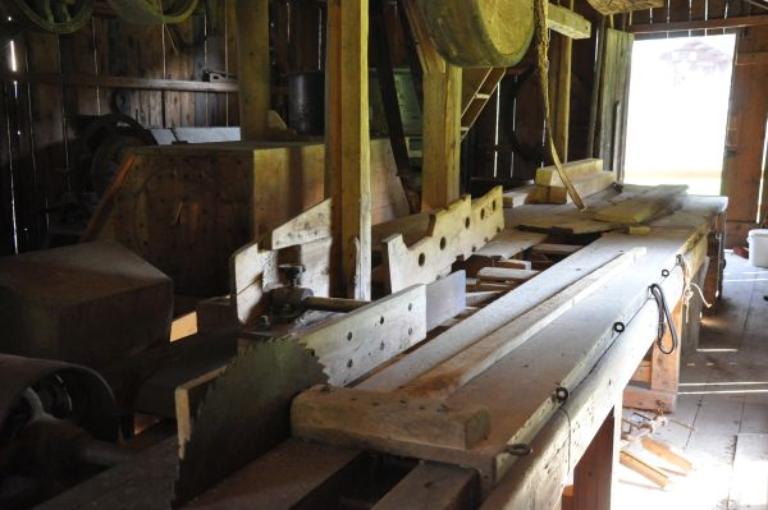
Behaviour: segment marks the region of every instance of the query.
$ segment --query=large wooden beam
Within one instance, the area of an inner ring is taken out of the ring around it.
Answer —
[[[749,16],[720,19],[699,20],[662,23],[643,24],[631,25],[626,30],[635,34],[674,32],[686,32],[691,30],[712,29],[725,29],[755,27],[768,25],[768,15],[759,15],[757,16]]]
[[[371,264],[371,206],[368,62],[368,0],[353,2],[332,0],[328,2],[328,30],[326,78],[326,193],[333,198],[332,230],[334,241],[331,272],[333,295],[370,300]]]
[[[239,97],[241,136],[242,140],[256,140],[265,138],[268,131],[268,116],[270,108],[270,69],[271,63],[269,37],[269,0],[236,0],[238,59],[238,71],[240,87]]]
[[[459,182],[460,162],[462,99],[462,69],[446,62],[439,54],[428,34],[419,11],[412,0],[405,0],[404,5],[417,47],[423,71],[423,116],[422,210],[429,210],[444,207],[459,198],[460,190]]]

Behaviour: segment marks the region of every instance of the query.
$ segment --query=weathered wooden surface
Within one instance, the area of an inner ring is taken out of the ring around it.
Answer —
[[[474,200],[467,196],[451,205],[432,214],[428,231],[424,237],[408,247],[402,235],[395,235],[384,240],[385,248],[385,263],[388,271],[389,287],[393,292],[416,283],[429,283],[446,270],[460,257],[468,257],[489,242],[498,234],[503,231],[504,225],[502,206],[501,187],[496,187],[484,196]]]
[[[302,393],[293,400],[291,408],[291,426],[293,435],[305,439],[366,449],[390,449],[394,444],[406,449],[412,444],[459,450],[470,449],[487,437],[490,425],[487,411],[481,406],[450,408],[439,399],[422,398],[395,393],[385,394],[354,389],[318,387]]]
[[[664,4],[663,0],[589,0],[590,5],[599,12],[604,15],[609,15],[633,11],[658,8],[662,7]]]
[[[419,12],[429,33],[441,55],[452,64],[464,67],[508,67],[516,64],[522,59],[530,44],[534,30],[533,3],[520,0],[509,1],[501,3],[473,0],[414,0],[419,8]]]
[[[104,208],[92,221],[101,226],[94,231],[94,239],[115,239],[137,253],[171,277],[179,294],[209,297],[229,292],[229,256],[239,248],[266,234],[323,200],[324,149],[322,144],[293,142],[277,144],[236,142],[136,149],[134,163],[124,177],[123,185],[115,192],[112,206]],[[381,222],[406,214],[408,209],[402,189],[396,178],[391,150],[387,141],[377,140],[371,143],[373,221]]]
[[[426,337],[426,293],[424,285],[416,285],[341,316],[336,317],[320,324],[316,327],[297,335],[297,339],[317,356],[329,378],[329,384],[341,386],[351,383],[396,355],[408,349]]]
[[[331,0],[327,7],[327,45],[325,147],[325,168],[326,196],[333,197],[332,227],[333,237],[331,263],[331,288],[333,296],[367,300],[371,297],[371,169],[369,111],[369,75],[368,56],[369,0],[354,2]]]
[[[24,254],[19,256],[0,258],[0,329],[3,333],[0,342],[2,352],[33,357],[64,360],[104,370],[145,349],[168,342],[173,304],[173,284],[166,275],[124,247],[114,242],[94,242]]]

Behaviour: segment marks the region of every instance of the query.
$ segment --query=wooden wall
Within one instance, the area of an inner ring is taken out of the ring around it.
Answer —
[[[72,188],[77,165],[76,139],[86,117],[121,112],[131,116],[146,128],[167,128],[181,126],[236,126],[238,122],[237,98],[235,93],[190,92],[67,85],[73,77],[85,77],[103,82],[110,77],[202,81],[208,72],[235,73],[236,52],[230,19],[225,14],[228,1],[200,3],[204,7],[184,23],[171,26],[143,26],[127,24],[115,17],[94,17],[86,27],[73,34],[60,36],[39,32],[23,32],[3,47],[0,72],[2,78],[0,116],[3,137],[0,146],[0,205],[0,225],[4,234],[0,240],[0,255],[46,247],[51,209],[65,201]],[[14,71],[27,78],[20,81],[9,74]]]

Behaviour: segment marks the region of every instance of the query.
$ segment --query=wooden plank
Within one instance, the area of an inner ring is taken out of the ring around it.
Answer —
[[[735,62],[735,66],[752,65],[761,65],[763,66],[768,65],[768,51],[751,51],[749,52],[737,52]]]
[[[414,283],[428,283],[433,281],[456,261],[458,257],[468,257],[486,244],[504,228],[503,211],[501,205],[501,187],[497,186],[484,196],[473,201],[468,195],[444,209],[439,210],[431,215],[430,226],[426,236],[410,246],[406,246],[403,235],[395,235],[384,240],[385,248],[385,263],[388,270],[390,290],[394,292]]]
[[[681,195],[687,190],[687,186],[671,185],[661,185],[645,192],[638,196],[611,206],[605,207],[597,211],[594,217],[597,220],[617,224],[639,224],[644,223],[658,216],[666,211],[670,212],[681,206]]]
[[[562,291],[493,333],[467,348],[460,353],[410,382],[404,388],[409,394],[424,396],[447,395],[476,377],[497,361],[514,350],[565,313],[583,299],[599,289],[645,254],[645,248],[636,248],[618,256]]]
[[[604,165],[602,159],[591,158],[564,163],[563,168],[567,175],[572,179],[588,176],[603,171]],[[536,170],[535,184],[545,186],[552,186],[565,187],[559,174],[554,166],[545,166]]]
[[[36,507],[47,510],[97,510],[105,508],[120,508],[126,510],[158,510],[167,509],[172,495],[172,486],[178,475],[177,470],[178,459],[176,437],[165,440],[145,450],[134,459],[104,471]]]
[[[395,445],[407,450],[411,444],[462,450],[469,449],[486,437],[490,426],[487,411],[481,407],[454,409],[445,406],[441,400],[411,397],[394,393],[385,394],[346,388],[319,387],[303,392],[294,399],[291,405],[291,429],[294,436],[327,443],[371,449],[380,448],[382,444]]]
[[[532,447],[532,454],[517,459],[482,505],[481,509],[507,508],[513,510],[548,509],[554,507],[560,499],[570,470],[581,457],[612,408],[619,399],[621,390],[649,348],[656,325],[657,309],[655,303],[647,302],[629,323],[626,330],[602,357],[600,363],[571,391],[567,400],[562,406],[564,412],[554,413],[528,444]],[[662,285],[667,289],[680,288],[683,275],[678,271]]]
[[[572,179],[572,183],[581,197],[585,198],[595,194],[601,192],[614,184],[616,179],[612,172],[600,172],[593,175]],[[546,203],[561,204],[572,203],[572,199],[564,187],[553,187],[537,186],[531,201],[537,203]]]
[[[670,481],[669,476],[658,468],[650,464],[628,451],[625,450],[620,452],[620,460],[621,464],[638,473],[662,488],[667,486]]]
[[[547,28],[571,39],[587,39],[591,37],[591,22],[571,9],[556,4],[550,3],[547,12]]]
[[[3,72],[0,75],[0,81],[17,81],[21,83],[56,85],[60,85],[70,88],[78,88],[93,89],[101,87],[115,89],[127,89],[155,91],[198,92],[213,93],[230,93],[238,91],[238,83],[223,81],[212,82],[191,80],[154,78],[100,74],[96,75],[75,73],[60,74],[42,73]]]
[[[191,436],[198,407],[211,383],[217,379],[226,369],[226,365],[205,373],[177,387],[174,394],[175,400],[175,416],[177,424],[177,433],[179,448],[179,457],[184,458],[184,449]]]
[[[511,281],[515,282],[526,281],[539,274],[540,271],[525,269],[518,269],[502,267],[486,267],[477,272],[477,278],[486,281]]]
[[[369,300],[371,291],[371,191],[369,109],[368,34],[368,0],[357,2],[345,2],[333,0],[327,6],[328,26],[326,81],[326,195],[333,198],[332,230],[334,234],[331,274],[333,296]]]
[[[266,509],[285,510],[299,506],[303,503],[311,504],[312,496],[324,487],[333,486],[335,479],[350,469],[360,468],[356,462],[362,453],[357,450],[336,447],[307,442],[291,438],[276,447],[228,477],[183,507],[198,510],[229,510]]]
[[[737,434],[733,479],[736,485],[732,490],[731,496],[734,510],[755,509],[764,507],[768,501],[768,470],[766,466],[768,462],[768,434],[746,433]]]
[[[644,448],[650,452],[660,457],[679,468],[685,473],[687,473],[693,470],[693,463],[689,460],[673,450],[670,445],[648,436],[642,436],[641,441]]]
[[[508,259],[516,256],[535,245],[541,242],[546,238],[545,234],[523,231],[515,229],[506,229],[496,236],[487,244],[475,252],[475,256],[503,259]]]
[[[266,305],[263,299],[267,292],[279,284],[277,251],[262,250],[258,243],[252,243],[241,248],[232,255],[230,261],[231,295],[237,318],[241,324],[249,324],[266,311]]]
[[[528,202],[528,198],[532,191],[532,187],[526,186],[519,188],[513,189],[505,192],[503,196],[503,205],[506,210],[524,205]]]
[[[573,495],[571,505],[573,510],[611,510],[613,482],[620,447],[621,407],[617,405],[608,415],[574,470],[574,476]]]
[[[269,0],[237,0],[235,7],[237,27],[238,76],[241,89],[239,93],[241,139],[246,140],[254,140],[265,139],[269,131],[268,116],[271,105],[271,85],[270,74],[271,64],[269,26]]]
[[[532,247],[531,252],[533,253],[546,255],[567,256],[577,252],[584,247],[581,245],[557,244],[555,243],[542,243]]]
[[[298,341],[314,352],[329,376],[329,384],[341,386],[351,383],[396,355],[412,347],[426,337],[426,293],[424,285],[416,285],[386,297],[341,316],[325,321],[311,330],[295,335]]]
[[[448,276],[426,286],[426,328],[429,331],[442,324],[447,320],[453,318],[464,310],[467,304],[466,293],[466,275],[465,271],[455,271]]]
[[[278,250],[297,245],[307,244],[321,239],[330,238],[331,234],[330,222],[331,218],[331,199],[327,199],[316,205],[280,226],[272,230],[269,234],[267,245],[271,250]]]
[[[732,17],[722,19],[711,18],[706,20],[688,21],[680,21],[676,22],[629,25],[628,31],[635,34],[649,34],[667,32],[687,32],[691,30],[704,29],[731,29],[763,26],[768,25],[768,15],[758,15],[754,16]]]
[[[457,510],[471,507],[476,498],[477,484],[477,475],[475,471],[455,466],[451,466],[433,463],[421,463],[372,507],[372,510],[412,510],[432,508],[436,509]]]

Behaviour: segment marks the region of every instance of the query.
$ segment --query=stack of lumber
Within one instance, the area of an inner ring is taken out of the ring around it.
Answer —
[[[604,190],[615,182],[615,173],[603,171],[603,161],[599,159],[585,159],[564,164],[564,170],[571,180],[578,193],[581,197],[587,197]],[[536,188],[532,196],[532,202],[539,203],[565,204],[571,202],[564,184],[554,166],[548,166],[537,170],[535,181]]]
[[[687,189],[687,185],[659,185],[632,196],[626,200],[622,200],[612,205],[599,209],[594,216],[595,220],[614,224],[639,225],[668,214],[681,207]]]

